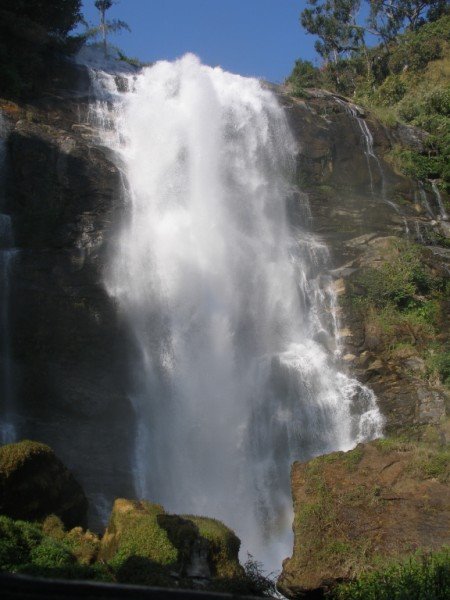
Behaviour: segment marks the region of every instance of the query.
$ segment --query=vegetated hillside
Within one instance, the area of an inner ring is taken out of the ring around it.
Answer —
[[[380,45],[363,52],[355,53],[351,58],[339,60],[336,64],[330,63],[319,70],[307,61],[298,60],[287,81],[294,95],[301,96],[306,87],[323,87],[352,98],[358,103],[370,109],[379,118],[391,126],[398,122],[416,126],[428,132],[425,151],[420,152],[398,148],[391,152],[391,159],[396,167],[408,176],[423,180],[440,180],[439,185],[447,191],[450,187],[450,15],[445,15],[437,21],[425,24],[416,31],[410,31],[398,36],[395,42],[388,45]]]

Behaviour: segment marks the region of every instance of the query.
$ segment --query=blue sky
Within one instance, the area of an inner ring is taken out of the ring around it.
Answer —
[[[275,83],[282,82],[292,69],[295,59],[301,57],[315,62],[314,37],[306,34],[299,24],[299,16],[306,4],[306,0],[120,0],[108,12],[109,18],[121,19],[129,24],[132,33],[124,32],[111,38],[111,42],[121,47],[126,54],[144,61],[172,60],[188,52],[196,53],[205,64],[213,66],[219,65],[229,71],[243,75],[260,77]],[[98,12],[94,6],[94,0],[83,0],[83,13],[89,22],[98,24]]]

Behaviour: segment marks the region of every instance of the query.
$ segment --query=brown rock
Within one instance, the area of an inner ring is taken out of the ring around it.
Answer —
[[[399,440],[381,440],[362,445],[347,453],[340,452],[317,458],[307,463],[295,462],[292,469],[292,487],[295,513],[293,527],[295,537],[292,557],[285,561],[278,585],[282,593],[292,598],[314,591],[323,591],[341,581],[350,580],[379,561],[385,559],[399,559],[420,548],[435,550],[450,542],[449,448],[434,442],[407,443]],[[434,429],[432,440],[440,437]]]

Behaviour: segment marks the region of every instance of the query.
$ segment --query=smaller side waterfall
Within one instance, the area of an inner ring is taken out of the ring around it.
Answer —
[[[335,97],[335,101],[344,108],[345,112],[356,122],[360,130],[363,143],[364,152],[367,162],[372,198],[376,196],[374,185],[374,179],[372,165],[375,164],[380,176],[381,185],[380,186],[380,195],[383,202],[391,207],[399,216],[403,222],[406,235],[409,236],[410,232],[407,220],[397,204],[388,197],[386,190],[386,179],[383,167],[380,160],[375,151],[373,136],[366,121],[361,115],[356,106],[339,98]]]
[[[10,325],[9,318],[10,296],[10,274],[17,251],[14,247],[13,233],[10,215],[0,213],[0,399],[1,403],[0,414],[0,444],[12,443],[16,438],[13,414],[14,408],[13,404],[14,400],[12,375]],[[0,112],[0,209],[4,203],[4,194],[7,126],[2,114]]]
[[[444,205],[440,191],[435,180],[434,180],[432,181],[431,182],[432,188],[436,201],[440,216],[441,219],[447,221],[449,218]]]

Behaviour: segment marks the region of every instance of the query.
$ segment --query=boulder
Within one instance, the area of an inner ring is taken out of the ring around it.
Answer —
[[[99,559],[108,563],[116,569],[120,580],[129,583],[143,583],[157,585],[170,585],[180,578],[199,578],[203,579],[240,577],[244,574],[238,560],[240,541],[233,532],[219,521],[205,517],[169,515],[162,506],[145,501],[135,501],[116,498],[107,529],[101,541]]]
[[[450,543],[450,454],[448,444],[441,441],[445,430],[429,426],[420,441],[407,441],[403,438],[385,439],[359,445],[349,453],[339,452],[317,458],[305,463],[295,462],[292,469],[292,489],[294,501],[294,547],[292,557],[284,561],[283,570],[278,582],[279,590],[289,598],[297,598],[309,594],[321,594],[340,582],[354,579],[364,571],[382,565],[384,561],[401,560],[419,549],[436,550]]]
[[[57,515],[67,527],[72,527],[85,524],[87,509],[87,500],[82,488],[73,476],[47,445],[33,441],[25,440],[17,443],[5,445],[0,448],[0,513],[15,519],[20,519],[33,521],[42,519],[51,514]]]

